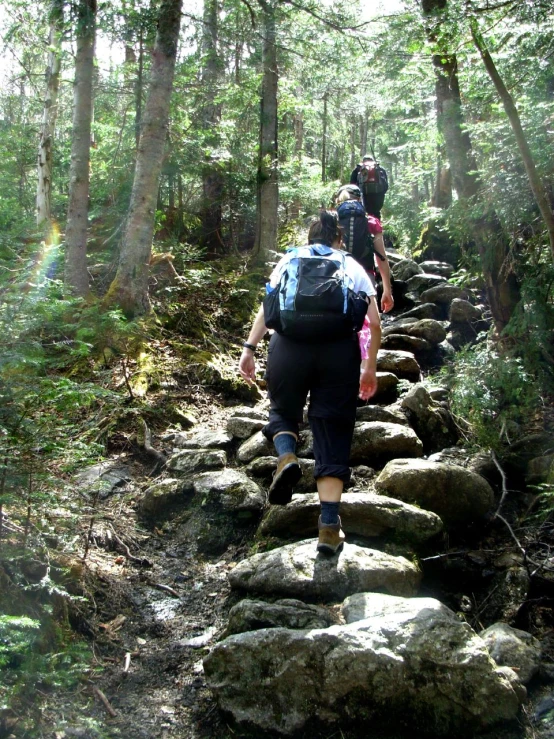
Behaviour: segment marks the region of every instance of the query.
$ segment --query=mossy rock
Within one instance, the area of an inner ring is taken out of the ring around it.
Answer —
[[[447,231],[439,226],[435,221],[430,220],[423,227],[414,251],[413,256],[416,262],[431,261],[441,261],[456,266],[460,257],[460,247],[452,241]]]

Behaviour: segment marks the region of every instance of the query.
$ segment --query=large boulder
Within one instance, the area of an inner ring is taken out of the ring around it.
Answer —
[[[191,449],[202,449],[213,448],[226,449],[232,444],[232,436],[228,433],[224,431],[213,431],[209,429],[201,428],[190,432],[178,433],[174,435],[173,442],[174,446],[178,448]]]
[[[216,506],[228,512],[255,512],[260,511],[264,508],[266,501],[266,495],[259,486],[242,472],[234,469],[226,469],[218,472],[205,472],[195,476],[193,484],[195,493],[202,502],[203,506]]]
[[[167,462],[167,469],[174,473],[179,473],[187,475],[192,473],[224,468],[226,464],[226,452],[221,449],[184,449],[171,456]]]
[[[454,266],[446,262],[439,261],[433,260],[428,261],[422,261],[419,265],[423,272],[430,274],[436,274],[442,276],[449,279],[454,271]]]
[[[455,443],[458,437],[457,429],[448,410],[434,401],[423,384],[415,384],[401,400],[401,406],[407,415],[411,425],[423,444],[424,453],[428,454],[439,451]]]
[[[272,603],[247,598],[241,601],[230,609],[225,636],[268,628],[309,629],[325,628],[331,625],[333,621],[329,610],[294,599],[282,599]]]
[[[410,318],[423,319],[438,319],[441,315],[441,310],[434,302],[425,302],[410,309],[403,313],[403,318],[406,319]]]
[[[237,459],[241,462],[245,464],[255,459],[256,457],[273,455],[274,451],[274,446],[266,438],[260,430],[241,444],[237,452]]]
[[[429,289],[434,288],[438,285],[447,284],[445,278],[441,276],[422,273],[414,276],[407,280],[407,287],[410,292],[419,293],[423,293]],[[421,297],[422,302],[437,302],[433,300],[428,301]]]
[[[446,282],[441,283],[428,289],[421,293],[420,298],[422,302],[430,302],[449,305],[456,298],[458,298],[463,295],[462,289]]]
[[[349,600],[343,609],[350,623],[315,630],[267,629],[232,636],[219,643],[204,660],[205,675],[220,707],[240,723],[244,722],[255,728],[261,736],[267,731],[291,736],[319,720],[329,732],[334,725],[363,722],[363,736],[377,736],[382,723],[400,729],[401,736],[473,736],[478,731],[498,723],[515,718],[526,693],[510,668],[498,668],[489,655],[483,641],[449,609],[432,598],[402,598],[366,593]]]
[[[423,456],[423,444],[411,427],[402,424],[376,421],[356,423],[353,436],[350,459],[352,463],[372,464],[376,462],[384,462],[395,457],[404,457],[408,456],[419,457]]]
[[[399,261],[392,265],[392,275],[396,280],[407,281],[415,275],[423,273],[425,271],[416,262],[407,258]]]
[[[492,508],[494,497],[493,491],[488,482],[475,473],[462,467],[419,459],[395,459],[387,464],[375,482],[377,492],[418,505],[439,515],[447,527],[470,523],[483,517]]]
[[[255,433],[263,428],[266,424],[267,420],[258,419],[245,416],[231,416],[227,422],[227,432],[233,437],[241,439],[246,439],[250,437]]]
[[[353,593],[377,590],[399,595],[412,596],[417,592],[421,576],[417,567],[403,557],[395,557],[382,552],[346,543],[338,555],[330,557],[319,554],[316,549],[317,539],[310,539],[258,554],[240,562],[228,575],[232,589],[263,595],[277,595],[311,601],[329,602],[342,600]]]
[[[505,665],[514,669],[522,683],[526,684],[538,673],[541,661],[541,646],[539,641],[527,632],[512,627],[506,623],[498,622],[479,633],[484,641],[491,656],[499,666]]]
[[[418,381],[421,373],[419,365],[411,352],[396,350],[379,350],[377,358],[377,370],[380,372],[389,372],[393,373],[400,379],[406,379],[412,381]]]
[[[407,351],[416,354],[430,351],[431,345],[425,339],[407,334],[406,332],[397,334],[389,333],[382,339],[381,346],[383,349]]]
[[[389,534],[393,534],[413,542],[425,541],[440,532],[443,527],[442,522],[436,514],[391,498],[369,492],[347,492],[342,495],[340,512],[343,529],[349,534],[365,537],[377,537]],[[260,529],[261,535],[304,538],[313,534],[316,529],[320,506],[317,493],[306,495],[295,495],[288,506],[271,506],[261,523]]]

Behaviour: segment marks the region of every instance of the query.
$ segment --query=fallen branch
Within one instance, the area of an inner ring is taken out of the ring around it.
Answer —
[[[492,459],[499,472],[501,476],[502,482],[502,493],[497,510],[493,517],[493,518],[500,517],[500,512],[508,493],[507,485],[507,481],[505,473],[499,463],[493,451],[491,453]]]
[[[156,464],[151,474],[159,468],[160,470],[164,468],[167,460],[165,455],[152,447],[151,440],[151,433],[146,423],[143,418],[139,418],[140,428],[137,434],[137,444],[144,452],[156,460]]]
[[[151,566],[152,563],[146,558],[140,558],[135,556],[130,552],[129,548],[121,539],[117,534],[112,524],[109,524],[110,528],[111,529],[116,540],[123,549],[125,554],[128,559],[141,565],[142,566]]]
[[[103,704],[110,716],[115,717],[118,715],[111,705],[104,693],[96,686],[91,684],[92,691],[95,695]]]
[[[152,581],[147,581],[148,584],[153,587],[169,593],[180,600],[180,596],[178,592],[169,586],[160,583],[156,583]]]

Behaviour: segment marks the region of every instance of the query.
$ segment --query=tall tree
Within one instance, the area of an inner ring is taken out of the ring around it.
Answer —
[[[165,144],[167,139],[170,101],[173,85],[180,26],[182,0],[163,0],[159,10],[158,27],[152,57],[150,84],[142,118],[140,139],[137,154],[133,186],[124,236],[122,243],[117,273],[110,286],[106,299],[108,303],[116,303],[130,316],[139,315],[149,312],[151,308],[148,290],[149,268],[154,230],[157,197]]]
[[[63,31],[63,10],[64,0],[52,0],[50,12],[49,45],[48,59],[46,71],[46,90],[44,102],[42,123],[40,132],[38,154],[38,179],[36,205],[36,214],[37,226],[45,231],[47,238],[50,238],[51,226],[52,173],[53,167],[53,145],[58,108],[58,97],[61,66],[61,46]]]
[[[202,47],[203,56],[202,83],[204,98],[202,109],[202,122],[205,133],[205,160],[202,170],[203,200],[201,212],[202,228],[202,242],[206,246],[209,256],[224,252],[224,246],[221,234],[222,214],[223,174],[221,166],[220,148],[221,138],[219,128],[221,121],[221,106],[217,99],[219,93],[218,86],[221,76],[222,63],[218,51],[218,33],[219,17],[218,0],[204,0]]]
[[[436,48],[433,58],[436,86],[437,125],[444,139],[446,152],[450,165],[453,184],[460,199],[465,203],[473,236],[480,258],[489,304],[498,335],[503,331],[510,319],[520,298],[518,281],[510,266],[509,253],[509,242],[496,213],[486,202],[483,196],[483,189],[469,134],[465,127],[458,75],[457,55],[451,52],[449,35],[439,35],[437,28],[447,7],[447,0],[422,0],[422,8],[426,22],[427,36]]]
[[[68,214],[65,237],[66,247],[64,284],[67,290],[78,296],[85,297],[89,290],[89,284],[86,259],[87,249],[89,198],[89,174],[92,114],[93,110],[93,81],[96,20],[96,0],[79,0],[76,12],[76,46],[73,120]]]
[[[534,159],[522,126],[519,114],[513,98],[500,75],[479,29],[477,21],[474,17],[471,22],[472,37],[484,63],[486,69],[501,99],[512,128],[522,158],[532,191],[548,231],[552,261],[554,261],[554,215],[544,187],[535,165]]]
[[[261,10],[263,42],[262,51],[262,86],[260,112],[260,134],[258,154],[257,181],[257,225],[254,251],[259,261],[264,261],[268,251],[276,248],[278,221],[278,104],[277,100],[278,84],[278,76],[276,42],[276,0],[258,0]]]

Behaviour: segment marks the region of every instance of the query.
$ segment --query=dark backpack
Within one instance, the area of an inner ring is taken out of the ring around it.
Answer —
[[[360,201],[354,200],[342,202],[337,208],[339,223],[343,230],[343,239],[345,246],[345,250],[349,253],[368,271],[375,271],[374,258],[373,236],[369,233],[366,213],[363,205]]]
[[[367,310],[366,294],[362,292],[356,294],[349,288],[345,268],[348,255],[319,244],[296,248],[295,254],[288,263],[281,276],[279,284],[274,288],[267,286],[267,294],[263,302],[265,326],[285,336],[309,342],[331,341],[349,336],[361,329]],[[331,254],[331,258],[323,257]]]
[[[375,161],[366,161],[361,164],[357,177],[357,184],[364,195],[369,195],[386,193],[388,186],[388,180],[386,171]]]

